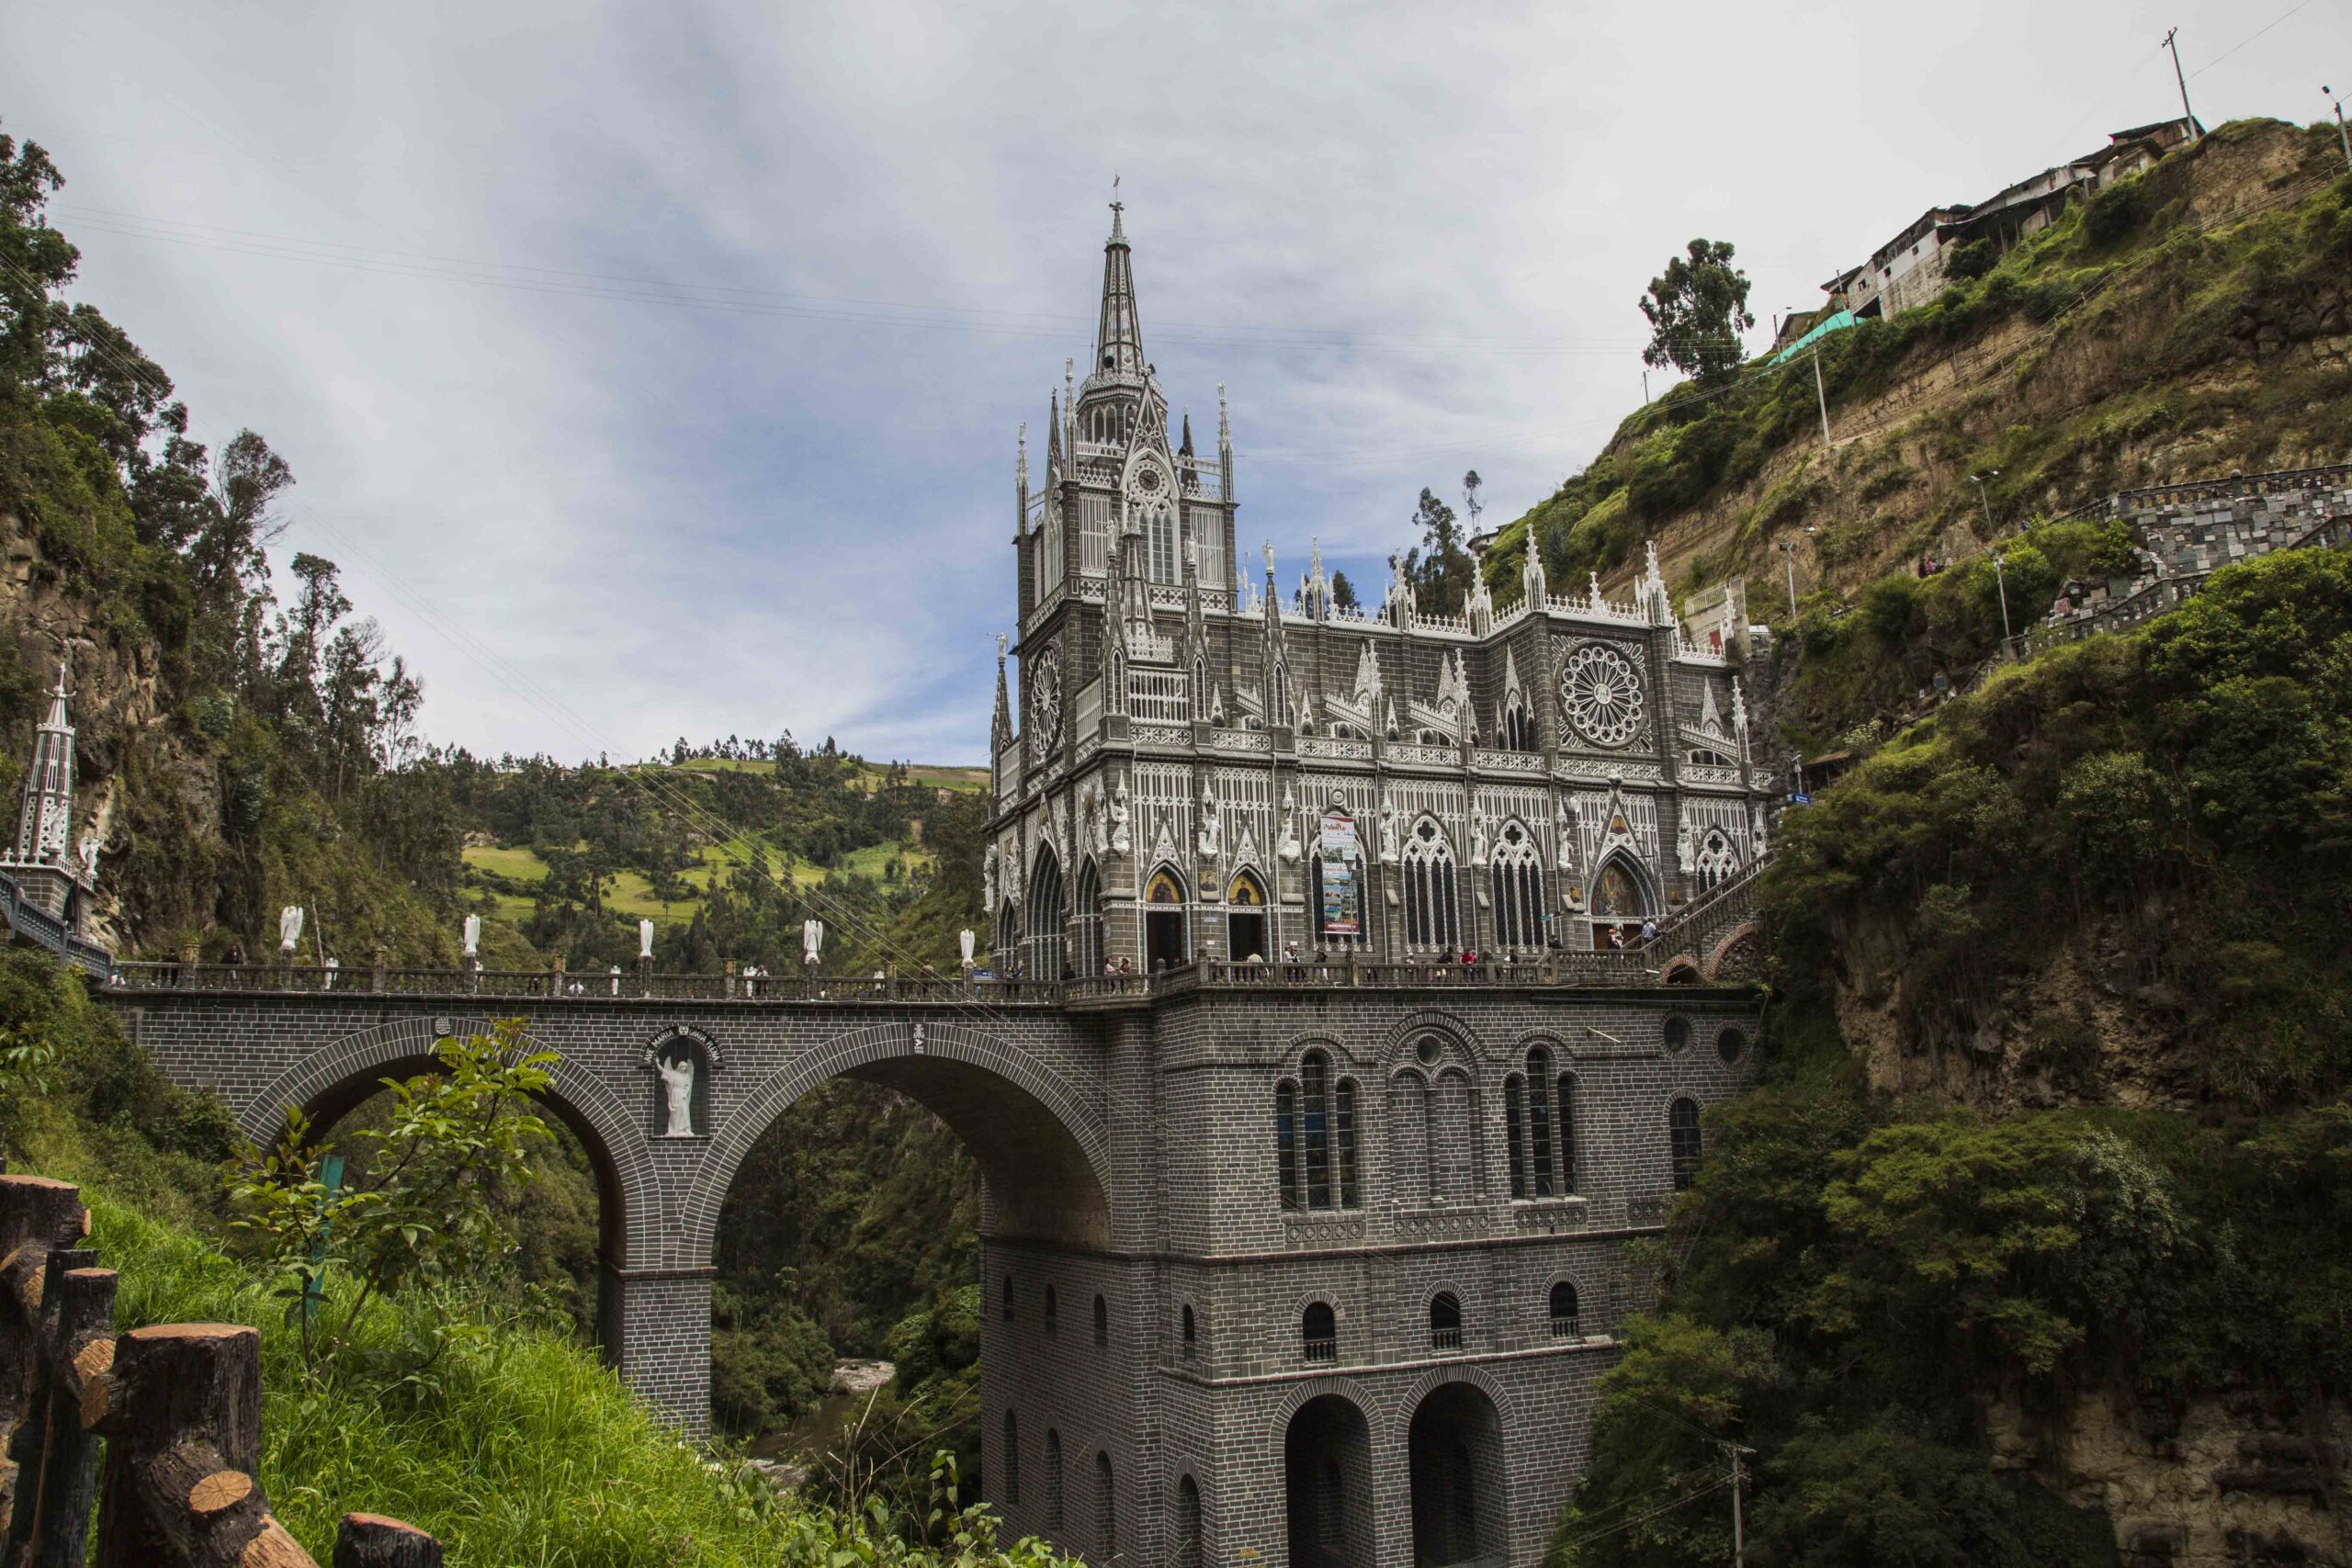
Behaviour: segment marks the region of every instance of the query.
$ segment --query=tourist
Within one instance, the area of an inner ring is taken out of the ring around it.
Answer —
[[[1613,949],[1621,951],[1626,946],[1623,927],[1611,926],[1609,931],[1610,945]]]
[[[1646,943],[1655,940],[1658,933],[1658,927],[1654,918],[1645,918],[1642,925],[1641,931],[1642,941]]]
[[[221,963],[231,966],[242,965],[245,961],[240,945],[232,940],[222,953]]]
[[[1285,942],[1283,951],[1285,961],[1292,964],[1296,964],[1299,959],[1299,948],[1295,939]]]

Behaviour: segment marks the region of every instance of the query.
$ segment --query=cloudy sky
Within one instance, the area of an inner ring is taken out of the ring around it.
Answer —
[[[924,3],[342,6],[19,0],[0,11],[0,125],[47,145],[70,178],[51,214],[85,252],[78,286],[175,375],[205,439],[259,429],[297,471],[282,548],[327,554],[428,682],[427,730],[480,750],[633,755],[684,735],[834,736],[870,755],[975,762],[984,756],[992,638],[1009,615],[1014,435],[1090,345],[1114,174],[1127,202],[1146,344],[1171,399],[1213,432],[1217,383],[1230,387],[1244,542],[1272,539],[1287,581],[1318,536],[1328,560],[1376,585],[1424,484],[1453,495],[1467,468],[1485,476],[1489,524],[1514,516],[1581,466],[1641,395],[1642,286],[1693,234],[1736,243],[1758,318],[1818,301],[1818,285],[1930,204],[1970,200],[2179,106],[2162,33],[2176,24],[2199,117],[2322,117],[2324,80],[2352,90],[2352,10],[2338,0],[2109,0],[1842,8],[1768,4],[1028,6]]]

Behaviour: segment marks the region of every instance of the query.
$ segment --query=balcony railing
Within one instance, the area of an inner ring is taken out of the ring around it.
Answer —
[[[1430,1335],[1430,1344],[1433,1348],[1444,1350],[1457,1350],[1462,1348],[1463,1332],[1459,1326],[1432,1328]]]
[[[1555,1339],[1580,1339],[1584,1337],[1578,1314],[1554,1314],[1549,1320],[1551,1337]]]
[[[1310,1362],[1334,1362],[1337,1356],[1337,1339],[1333,1338],[1310,1338],[1304,1341],[1304,1359]]]

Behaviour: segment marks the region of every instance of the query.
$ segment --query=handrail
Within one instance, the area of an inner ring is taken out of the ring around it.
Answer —
[[[334,968],[318,965],[124,961],[114,965],[109,989],[120,994],[220,993],[299,997],[401,996],[450,999],[580,1001],[673,1001],[836,1005],[986,1004],[991,1007],[1051,1008],[1115,1004],[1206,988],[1298,987],[1378,989],[1476,987],[1527,988],[1623,987],[1655,983],[1667,935],[1689,926],[1692,915],[1722,908],[1751,884],[1750,873],[1725,884],[1660,931],[1659,940],[1622,950],[1545,950],[1521,956],[1486,956],[1468,965],[1442,955],[1395,961],[1362,959],[1349,954],[1251,963],[1207,957],[1162,970],[1046,980],[981,975],[765,976],[655,973],[641,967],[619,972],[423,968]]]
[[[215,1324],[157,1325],[115,1333],[117,1272],[96,1267],[96,1252],[86,1245],[90,1219],[74,1185],[32,1176],[0,1174],[0,1410],[15,1414],[0,1429],[15,1470],[8,1507],[11,1561],[48,1564],[81,1563],[86,1559],[93,1503],[103,1483],[104,1499],[96,1513],[98,1562],[195,1568],[228,1562],[318,1568],[273,1515],[258,1479],[260,1373],[259,1337],[252,1327]],[[431,1536],[396,1520],[355,1513],[343,1518],[333,1560],[338,1568],[438,1568],[443,1551]]]

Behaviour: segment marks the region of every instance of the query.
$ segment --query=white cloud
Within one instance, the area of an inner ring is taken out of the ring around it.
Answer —
[[[297,468],[289,544],[345,559],[355,593],[428,678],[427,729],[480,750],[640,750],[683,734],[829,734],[872,752],[977,761],[984,749],[992,634],[1009,613],[1012,436],[1090,343],[1110,175],[1123,175],[1147,341],[1170,394],[1213,438],[1216,383],[1231,385],[1246,542],[1272,537],[1288,581],[1318,535],[1329,562],[1375,584],[1420,489],[1482,471],[1492,521],[1514,515],[1586,460],[1640,394],[1641,287],[1695,233],[1737,243],[1758,315],[1817,299],[1816,285],[1932,202],[1972,197],[2177,107],[2157,37],[2177,20],[2192,70],[2274,18],[2214,0],[2168,6],[1798,7],[1073,6],[428,6],[212,12],[126,0],[99,16],[36,2],[0,20],[0,105],[12,132],[46,141],[74,179],[57,217],[86,253],[81,288],[176,375],[207,436],[260,428]],[[2191,81],[2203,118],[2324,110],[2293,69],[2352,51],[2352,17],[2309,6]],[[662,291],[623,278],[736,289],[730,311],[613,297]],[[141,238],[99,210],[216,226]],[[543,709],[540,691],[585,717],[593,743]],[[464,282],[465,262],[537,269]],[[359,248],[322,262],[296,241]]]

